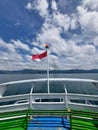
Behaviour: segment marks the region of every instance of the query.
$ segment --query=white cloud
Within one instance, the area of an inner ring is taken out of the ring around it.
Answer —
[[[30,4],[32,9],[35,10],[39,11],[39,14],[43,17],[47,16],[48,14],[48,5],[49,7],[48,2],[47,0],[35,0],[31,3],[33,4]]]
[[[65,40],[60,36],[60,32],[61,30],[60,29],[53,26],[50,27],[49,25],[49,29],[47,25],[47,30],[45,25],[45,29],[43,26],[42,33],[38,34],[37,40],[41,42],[39,43],[46,44],[44,43],[49,43],[51,47],[50,46],[51,51],[57,53],[59,55],[60,55],[64,52],[66,52],[67,48],[67,46]]]
[[[63,14],[60,12],[59,11],[56,4],[56,1],[52,1],[52,7],[51,7],[53,10],[52,14],[47,13],[47,18],[44,14],[43,16],[45,19],[45,21],[42,26],[40,33],[38,33],[35,41],[33,42],[38,44],[35,44],[39,46],[44,49],[45,43],[49,43],[50,49],[50,57],[51,57],[51,51],[52,52],[56,54],[56,56],[56,58],[55,55],[53,55],[55,58],[55,60],[54,60],[51,58],[50,59],[52,62],[50,67],[54,68],[58,68],[63,69],[63,67],[66,69],[75,68],[79,68],[88,69],[94,67],[94,65],[93,58],[96,57],[96,50],[95,46],[91,45],[89,45],[90,41],[85,41],[85,37],[93,34],[94,32],[95,34],[98,32],[97,16],[97,12],[95,11],[87,11],[86,7],[85,9],[83,5],[83,4],[77,7],[78,13],[79,14],[74,14],[74,13],[70,16],[67,14]],[[60,35],[65,32],[65,36],[69,29],[69,28],[74,29],[76,30],[80,24],[82,29],[83,27],[84,31],[82,33],[84,34],[75,36],[74,33],[71,38],[72,39],[67,39],[67,40]],[[81,46],[76,43],[80,42],[84,43]],[[38,52],[36,51],[40,51],[36,49],[38,48],[34,48],[33,51]],[[86,62],[86,67],[84,65]],[[86,68],[87,66],[89,68]],[[90,20],[93,19],[95,20]],[[78,22],[79,24],[78,26]]]
[[[70,27],[73,31],[74,30],[78,28],[78,22],[77,15],[76,14],[72,14],[72,15],[70,19]]]
[[[94,37],[94,39],[92,41],[96,47],[97,45],[98,47],[98,36]]]
[[[13,44],[15,48],[24,49],[22,50],[30,51],[30,48],[28,47],[29,46],[23,43],[19,40],[15,41],[16,40],[11,40],[11,41]]]
[[[52,23],[53,21],[54,25],[58,26],[64,29],[65,32],[68,31],[68,30],[70,26],[70,18],[66,13],[65,15],[60,13],[61,12],[56,12],[58,13],[53,13],[53,18]]]
[[[32,4],[30,2],[26,4],[28,5],[25,6],[26,9],[31,10],[33,9]]]
[[[98,53],[96,48],[98,45],[98,36],[97,38],[98,32],[98,0],[82,0],[81,4],[77,7],[77,14],[76,12],[71,14],[70,15],[59,10],[60,3],[61,4],[63,4],[63,3],[60,2],[56,3],[57,1],[56,0],[52,0],[50,6],[48,2],[48,0],[35,0],[30,3],[28,3],[25,8],[29,10],[35,10],[40,16],[44,18],[44,23],[43,21],[42,26],[39,32],[34,39],[31,44],[31,46],[33,45],[34,46],[31,50],[27,44],[23,43],[19,40],[13,40],[9,43],[4,42],[1,38],[0,41],[0,48],[2,48],[2,50],[8,50],[4,52],[0,50],[0,58],[2,62],[0,64],[1,69],[5,68],[8,69],[19,69],[24,68],[39,69],[46,69],[47,67],[47,60],[44,60],[39,63],[39,62],[32,61],[31,58],[30,53],[33,54],[39,54],[43,52],[45,48],[44,48],[46,43],[49,43],[49,52],[50,68],[53,69],[57,68],[62,69],[73,69],[71,68],[85,69],[98,68],[97,63],[98,65],[98,56],[97,58]],[[19,54],[17,50],[22,48],[22,51],[26,51],[26,54]],[[73,30],[73,32],[79,27],[83,29],[83,31],[79,30],[75,33],[77,34],[70,32]],[[49,5],[52,10],[50,14],[49,10]],[[64,1],[64,2],[64,6],[67,2],[68,1]],[[6,61],[8,61],[8,63],[6,66]],[[80,34],[78,34],[78,31],[80,31]],[[59,3],[58,7],[57,5]],[[71,31],[68,30],[70,29]],[[64,36],[61,35],[63,34]],[[66,36],[68,35],[69,37]],[[92,45],[90,44],[93,43]]]
[[[51,8],[54,10],[57,10],[57,5],[55,0],[52,0]]]
[[[98,23],[97,25],[98,21],[98,12],[94,11],[90,12],[92,11],[88,11],[83,7],[80,6],[76,9],[78,9],[79,15],[79,21],[82,28],[84,29],[85,33],[90,34],[97,33],[98,35]]]
[[[30,55],[25,55],[26,60],[30,62],[32,62],[32,56]]]
[[[37,40],[38,42],[43,44],[48,42],[50,46],[50,51],[55,53],[59,59],[55,59],[55,60],[50,59],[52,63],[50,63],[51,69],[56,68],[61,69],[65,69],[63,68],[67,69],[76,68],[80,69],[78,68],[85,69],[91,69],[93,65],[93,59],[95,56],[96,48],[92,45],[88,45],[90,44],[85,45],[85,44],[80,46],[78,45],[77,44],[74,40],[67,40],[67,41],[63,38],[60,36],[61,30],[60,28],[56,28],[55,26],[45,23],[44,24],[42,30],[42,32],[37,36]],[[85,61],[86,63],[86,68],[85,65]],[[68,59],[69,57],[69,61]],[[59,60],[60,58],[60,62]]]
[[[42,50],[40,50],[36,47],[32,48],[32,49],[31,53],[34,54],[38,54],[42,53]]]
[[[98,0],[82,0],[82,5],[87,8],[93,10],[97,10],[98,12]]]
[[[81,51],[83,51],[84,55],[88,55],[88,56],[93,55],[95,52],[96,50],[95,47],[93,45],[85,45],[81,47]],[[82,53],[82,52],[81,52]]]
[[[7,43],[3,41],[4,40],[0,38],[0,44],[1,48],[7,49],[6,50],[10,53],[11,52],[15,52],[14,46],[10,43]]]
[[[59,58],[57,56],[53,55],[49,55],[49,67],[51,70],[54,69],[58,69],[59,67]]]
[[[14,44],[11,42],[12,43],[7,43],[1,39],[0,40],[0,69],[3,70],[3,69],[6,70],[13,70],[22,69],[24,65],[25,64],[27,64],[22,61],[24,61],[24,57],[23,59],[22,54],[18,54],[18,53],[15,48]],[[4,50],[6,51],[3,51]]]

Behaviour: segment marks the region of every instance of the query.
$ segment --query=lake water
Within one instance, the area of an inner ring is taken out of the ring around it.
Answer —
[[[10,81],[13,81],[16,80],[14,81],[19,80],[31,79],[38,78],[46,78],[47,76],[47,74],[0,74],[0,83],[2,83]],[[78,78],[89,79],[93,79],[98,80],[98,73],[84,73],[80,74],[50,74],[50,76],[48,77],[53,78]]]

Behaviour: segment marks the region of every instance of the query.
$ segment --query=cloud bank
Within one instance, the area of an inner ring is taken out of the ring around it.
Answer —
[[[31,56],[32,54],[41,53],[46,48],[44,48],[46,43],[50,44],[49,45],[49,55],[50,69],[98,69],[98,57],[97,59],[98,51],[98,0],[81,0],[81,2],[74,8],[76,9],[70,12],[70,13],[66,11],[63,7],[63,3],[59,2],[62,0],[55,1],[57,0],[53,0],[50,2],[47,0],[34,0],[30,3],[29,1],[24,7],[26,11],[31,14],[34,11],[38,14],[39,18],[43,19],[42,24],[40,28],[40,31],[36,33],[36,36],[28,43],[21,41],[18,38],[17,40],[11,39],[10,43],[6,43],[3,39],[0,39],[0,48],[2,48],[0,51],[1,56],[0,57],[1,61],[0,65],[1,69],[21,69],[25,68],[36,69],[46,69],[47,67],[47,63],[46,59],[43,59],[40,63],[35,61],[31,61]],[[67,6],[68,0],[64,1],[65,8],[69,8]],[[70,1],[70,6],[75,6],[71,3]],[[9,63],[7,67],[6,65],[6,61]],[[9,61],[14,61],[12,62]]]

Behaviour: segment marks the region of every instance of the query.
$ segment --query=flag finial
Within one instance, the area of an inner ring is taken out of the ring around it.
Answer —
[[[47,43],[46,42],[45,48],[47,48],[48,50],[49,47]]]

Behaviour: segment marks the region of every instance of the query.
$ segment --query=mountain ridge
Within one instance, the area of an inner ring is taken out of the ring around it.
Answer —
[[[12,70],[14,71],[8,70],[0,70],[0,74],[38,74],[38,73],[42,74],[47,73],[47,70],[38,70],[28,69],[24,69],[22,70]],[[50,70],[49,73],[98,73],[98,69],[85,70],[75,69],[71,69],[69,70]]]

